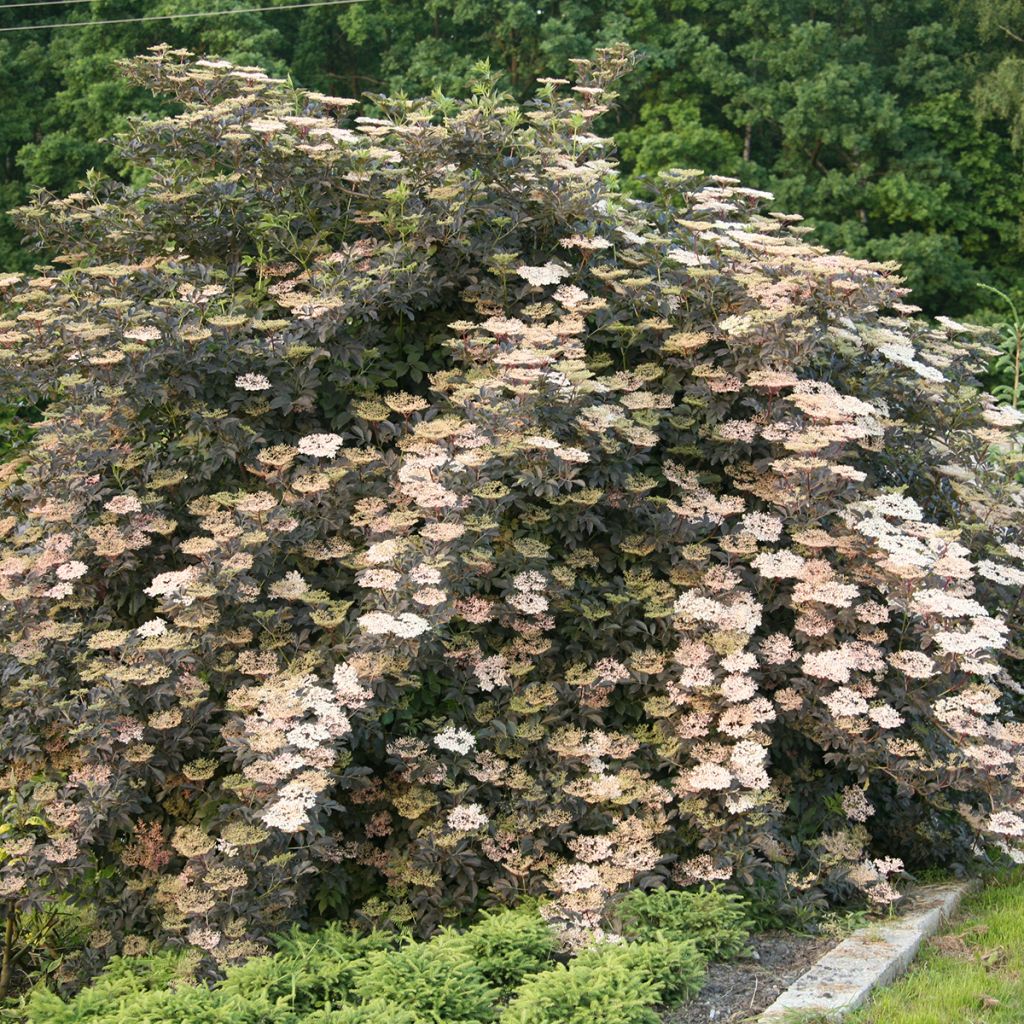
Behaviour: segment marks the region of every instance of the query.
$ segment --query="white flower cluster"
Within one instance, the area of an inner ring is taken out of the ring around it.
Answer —
[[[468,832],[476,831],[485,828],[489,823],[489,819],[479,803],[469,803],[454,808],[447,814],[447,824],[453,831]]]
[[[403,639],[412,639],[430,630],[430,623],[425,619],[413,613],[406,612],[396,616],[381,611],[373,611],[359,617],[358,622],[361,628],[367,633],[374,635],[393,635]]]
[[[58,566],[55,572],[57,578],[63,581],[73,581],[83,576],[88,570],[88,566],[84,563],[80,561],[69,561]]]
[[[258,392],[268,390],[271,386],[271,382],[265,375],[256,373],[246,373],[235,378],[235,386],[241,390],[252,392]]]
[[[308,435],[300,439],[296,446],[302,454],[315,457],[326,458],[334,458],[344,443],[343,438],[336,434],[330,433],[321,433]]]
[[[495,655],[488,658],[483,659],[475,665],[474,670],[480,689],[486,692],[492,691],[498,686],[506,685],[509,680],[507,669],[507,659],[501,655]]]
[[[945,381],[944,375],[937,369],[924,363],[917,359],[915,351],[911,345],[894,343],[879,346],[877,351],[890,362],[910,369],[919,376],[926,380],[938,383]]]
[[[308,827],[310,810],[330,785],[332,776],[326,770],[335,760],[337,742],[351,733],[351,724],[338,693],[317,684],[313,675],[270,681],[261,688],[262,699],[259,711],[245,717],[246,732],[253,750],[265,755],[242,769],[245,776],[257,782],[275,784],[285,781],[276,791],[274,800],[259,814],[266,825],[287,833],[296,832]]]
[[[475,748],[476,742],[473,734],[464,729],[449,727],[435,735],[434,740],[435,745],[441,749],[455,752],[463,755]]]
[[[356,670],[346,662],[336,666],[333,673],[334,694],[339,704],[344,707],[351,709],[358,709],[364,707],[373,698],[373,691],[361,684]]]
[[[185,594],[186,589],[196,580],[198,572],[196,568],[191,566],[182,570],[166,572],[155,577],[149,587],[145,588],[144,593],[152,597],[163,597],[179,601],[186,606],[192,603],[193,599]]]
[[[988,829],[994,833],[1014,837],[1024,837],[1024,819],[1018,815],[1009,811],[1002,811],[992,815],[987,824]]]
[[[569,276],[569,270],[552,262],[549,262],[540,267],[522,266],[516,269],[516,273],[534,287],[559,284],[563,278]]]
[[[113,497],[105,504],[104,508],[108,511],[118,514],[127,514],[142,511],[142,506],[141,502],[135,495],[126,494]]]

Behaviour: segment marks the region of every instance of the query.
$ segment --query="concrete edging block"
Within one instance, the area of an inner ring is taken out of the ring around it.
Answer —
[[[981,888],[977,880],[922,887],[915,892],[908,912],[890,921],[875,923],[858,930],[823,956],[756,1018],[758,1024],[783,1024],[788,1020],[814,1014],[837,1020],[864,1004],[875,987],[888,984],[905,972],[916,956],[923,940],[933,935],[956,910],[964,895]]]

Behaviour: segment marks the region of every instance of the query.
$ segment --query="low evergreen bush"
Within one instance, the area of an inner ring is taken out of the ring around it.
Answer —
[[[60,1024],[69,1024],[89,1021],[104,1022],[121,1006],[130,1005],[136,1000],[142,1000],[153,993],[161,993],[174,983],[188,981],[190,972],[188,959],[179,953],[166,952],[136,957],[113,957],[96,977],[70,1003],[42,985],[36,986],[28,1000],[26,1013],[29,1024],[43,1024],[50,1021]]]
[[[692,942],[658,940],[648,943],[604,943],[581,952],[568,966],[560,965],[525,980],[501,1017],[501,1024],[655,1024],[659,1018],[652,1008],[658,1004],[671,1005],[681,1002],[699,990],[704,976],[705,960]]]
[[[273,955],[252,958],[242,965],[232,968],[217,987],[225,995],[260,992],[273,1001],[289,1006],[299,1013],[329,1004],[338,1005],[348,1001],[354,990],[357,976],[368,967],[367,955],[375,951],[393,949],[397,943],[396,936],[383,932],[375,932],[366,937],[360,937],[340,926],[329,926],[310,933],[295,931],[277,941],[278,951]]]
[[[692,940],[659,938],[643,942],[605,943],[582,952],[571,965],[575,970],[593,967],[598,971],[624,969],[633,975],[650,982],[656,991],[659,1003],[670,1006],[683,1002],[700,990],[704,980],[706,959]]]
[[[356,976],[355,994],[362,1001],[382,999],[408,1009],[428,1024],[485,1024],[495,1019],[499,992],[491,987],[468,953],[443,943],[436,946],[432,943],[412,944],[398,951],[370,953],[367,958],[367,968]]]
[[[706,961],[696,942],[665,935],[686,925],[703,939],[714,931],[701,912],[730,921],[736,905],[710,892],[700,908],[646,915],[645,921],[667,921],[666,929],[653,929],[643,941],[607,942],[589,946],[566,965],[555,963],[555,933],[534,908],[485,913],[477,924],[462,932],[447,930],[421,944],[387,931],[360,937],[337,925],[307,934],[296,929],[277,939],[278,952],[227,968],[224,979],[209,987],[194,977],[201,960],[195,954],[167,953],[113,958],[92,983],[67,1000],[39,985],[26,1002],[19,1024],[490,1024],[495,1021],[552,1024],[648,1021],[654,1004],[675,1005],[700,990]]]
[[[168,991],[150,992],[119,1007],[109,1017],[97,1019],[96,1024],[300,1024],[300,1019],[288,1006],[280,1004],[260,993],[224,995],[202,985],[181,987]],[[67,1023],[78,1022],[73,1016]]]
[[[712,960],[724,960],[737,957],[747,951],[751,925],[747,901],[737,894],[724,892],[720,887],[703,887],[697,891],[659,889],[650,891],[633,890],[616,902],[611,915],[614,929],[630,939],[640,942],[661,939],[693,941],[704,956]]]
[[[227,995],[200,985],[181,985],[172,989],[164,988],[131,992],[113,992],[108,989],[100,995],[87,988],[67,1003],[51,993],[34,995],[28,1002],[24,1024],[303,1024],[302,1019],[288,1006],[276,1002],[261,993]]]
[[[651,981],[621,964],[581,966],[561,965],[533,977],[524,984],[500,1017],[500,1024],[658,1024],[658,1018],[651,1008],[658,1002],[659,993]]]
[[[454,932],[444,937],[435,937],[431,942],[432,947],[442,943],[465,952],[489,984],[505,995],[511,993],[525,978],[542,970],[548,965],[557,947],[557,939],[553,929],[535,909],[519,909],[494,912],[484,912],[479,922],[463,932]]]
[[[335,1009],[315,1012],[304,1017],[300,1024],[424,1024],[424,1018],[397,1003],[377,999],[360,1005],[346,1006]],[[432,1020],[427,1024],[435,1024]]]

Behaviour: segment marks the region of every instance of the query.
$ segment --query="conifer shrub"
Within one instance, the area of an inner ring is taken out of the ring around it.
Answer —
[[[25,1024],[303,1024],[303,1020],[288,1006],[275,1002],[262,993],[226,995],[203,985],[184,985],[173,988],[164,987],[132,992],[104,989],[103,994],[88,987],[71,1000],[65,1001],[55,994],[41,990],[33,994],[27,1005]]]
[[[430,941],[433,947],[445,946],[465,952],[486,981],[505,996],[519,986],[525,978],[542,970],[548,965],[557,948],[557,939],[553,929],[536,910],[523,908],[496,912],[484,912],[479,922],[464,931],[453,931],[449,934],[436,936]]]
[[[401,1005],[383,1000],[374,1000],[365,1004],[345,1006],[337,1009],[318,1011],[306,1016],[300,1024],[422,1024],[423,1019]]]
[[[355,994],[361,1003],[379,999],[405,1007],[424,1021],[439,1024],[485,1024],[495,1019],[499,993],[491,987],[468,953],[449,944],[429,942],[410,945],[398,951],[372,953],[367,957],[367,968],[356,975]]]
[[[551,966],[556,946],[555,932],[534,909],[485,913],[479,922],[464,932],[446,930],[423,944],[409,943],[395,933],[376,931],[361,937],[335,924],[310,933],[297,930],[276,938],[277,952],[228,967],[223,978],[209,987],[196,977],[199,960],[194,953],[167,952],[111,959],[95,980],[67,1000],[38,984],[26,1001],[26,1024],[87,1024],[133,1024],[160,1020],[175,1024],[312,1024],[451,1024],[492,1020],[524,979]]]
[[[65,897],[94,904],[100,921],[87,956],[99,958],[171,937],[220,967],[265,951],[272,930],[321,915],[429,932],[478,908],[540,896],[569,943],[599,927],[611,896],[632,885],[778,882],[780,898],[860,893],[887,905],[903,867],[958,861],[1022,838],[1020,689],[1011,676],[1022,584],[1019,414],[995,404],[976,382],[987,350],[965,325],[917,320],[894,269],[829,253],[803,242],[797,217],[766,211],[770,196],[691,170],[663,174],[640,199],[621,194],[610,147],[594,128],[633,57],[621,47],[575,63],[575,81],[545,80],[531,103],[519,107],[480,69],[465,99],[372,97],[371,113],[248,69],[160,47],[125,68],[130,78],[182,102],[179,116],[135,123],[116,145],[136,185],[92,178],[66,199],[45,194],[19,215],[27,231],[61,258],[30,276],[0,276],[0,392],[47,409],[21,462],[8,471],[0,510],[1,906],[16,916]],[[396,992],[395,962],[428,976],[430,965],[408,952],[371,954],[366,995]],[[481,977],[466,1020],[485,1000]]]
[[[671,1006],[683,1001],[701,988],[706,962],[693,943],[670,940],[655,940],[647,943],[601,943],[583,951],[567,965],[560,964],[525,981],[502,1014],[499,1024],[656,1024],[659,1018],[652,1008],[657,1005]]]
[[[670,1007],[684,1002],[700,990],[704,981],[706,960],[695,942],[687,939],[666,938],[659,936],[646,941],[605,943],[583,950],[570,965],[573,970],[594,968],[597,972],[623,969],[631,975],[651,983],[657,995],[657,1003]]]
[[[500,1024],[658,1024],[658,1017],[652,1008],[658,1001],[659,992],[649,979],[631,971],[622,963],[565,966],[559,965],[528,980],[501,1015]]]
[[[117,1008],[143,1002],[151,995],[167,990],[173,983],[186,981],[190,974],[188,958],[180,953],[166,951],[145,956],[113,957],[104,966],[101,972],[69,1003],[43,985],[37,985],[27,1002],[26,1019],[29,1024],[82,1024],[94,1021],[98,1024],[107,1024]]]
[[[299,1019],[289,1007],[277,1003],[260,994],[225,996],[202,985],[188,985],[175,989],[148,992],[125,1004],[108,1006],[106,1015],[94,1019],[96,1024],[298,1024]],[[72,1014],[59,1024],[80,1024],[71,1004]]]
[[[651,891],[633,890],[615,902],[612,914],[613,930],[634,941],[648,941],[660,939],[693,941],[702,954],[712,960],[727,960],[741,955],[749,949],[748,940],[752,927],[747,901],[737,894],[724,892],[719,885],[692,891],[660,889]]]
[[[276,940],[277,951],[272,955],[254,957],[231,970],[218,985],[219,991],[226,995],[260,992],[273,1001],[290,1007],[299,1013],[322,1007],[326,1004],[338,1005],[348,1001],[353,994],[358,975],[368,967],[367,955],[373,952],[392,950],[397,944],[396,936],[389,933],[373,932],[366,936],[358,936],[343,927],[331,925],[310,933],[293,929],[291,933]]]

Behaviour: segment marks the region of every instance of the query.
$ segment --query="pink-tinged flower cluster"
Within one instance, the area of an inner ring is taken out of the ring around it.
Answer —
[[[269,827],[288,833],[304,830],[312,820],[312,812],[330,786],[329,770],[336,759],[339,742],[352,731],[343,692],[323,686],[311,674],[294,677],[270,678],[238,692],[234,700],[239,706],[252,708],[242,720],[241,755],[247,762],[241,771],[244,777],[270,789],[270,797],[258,817]]]

